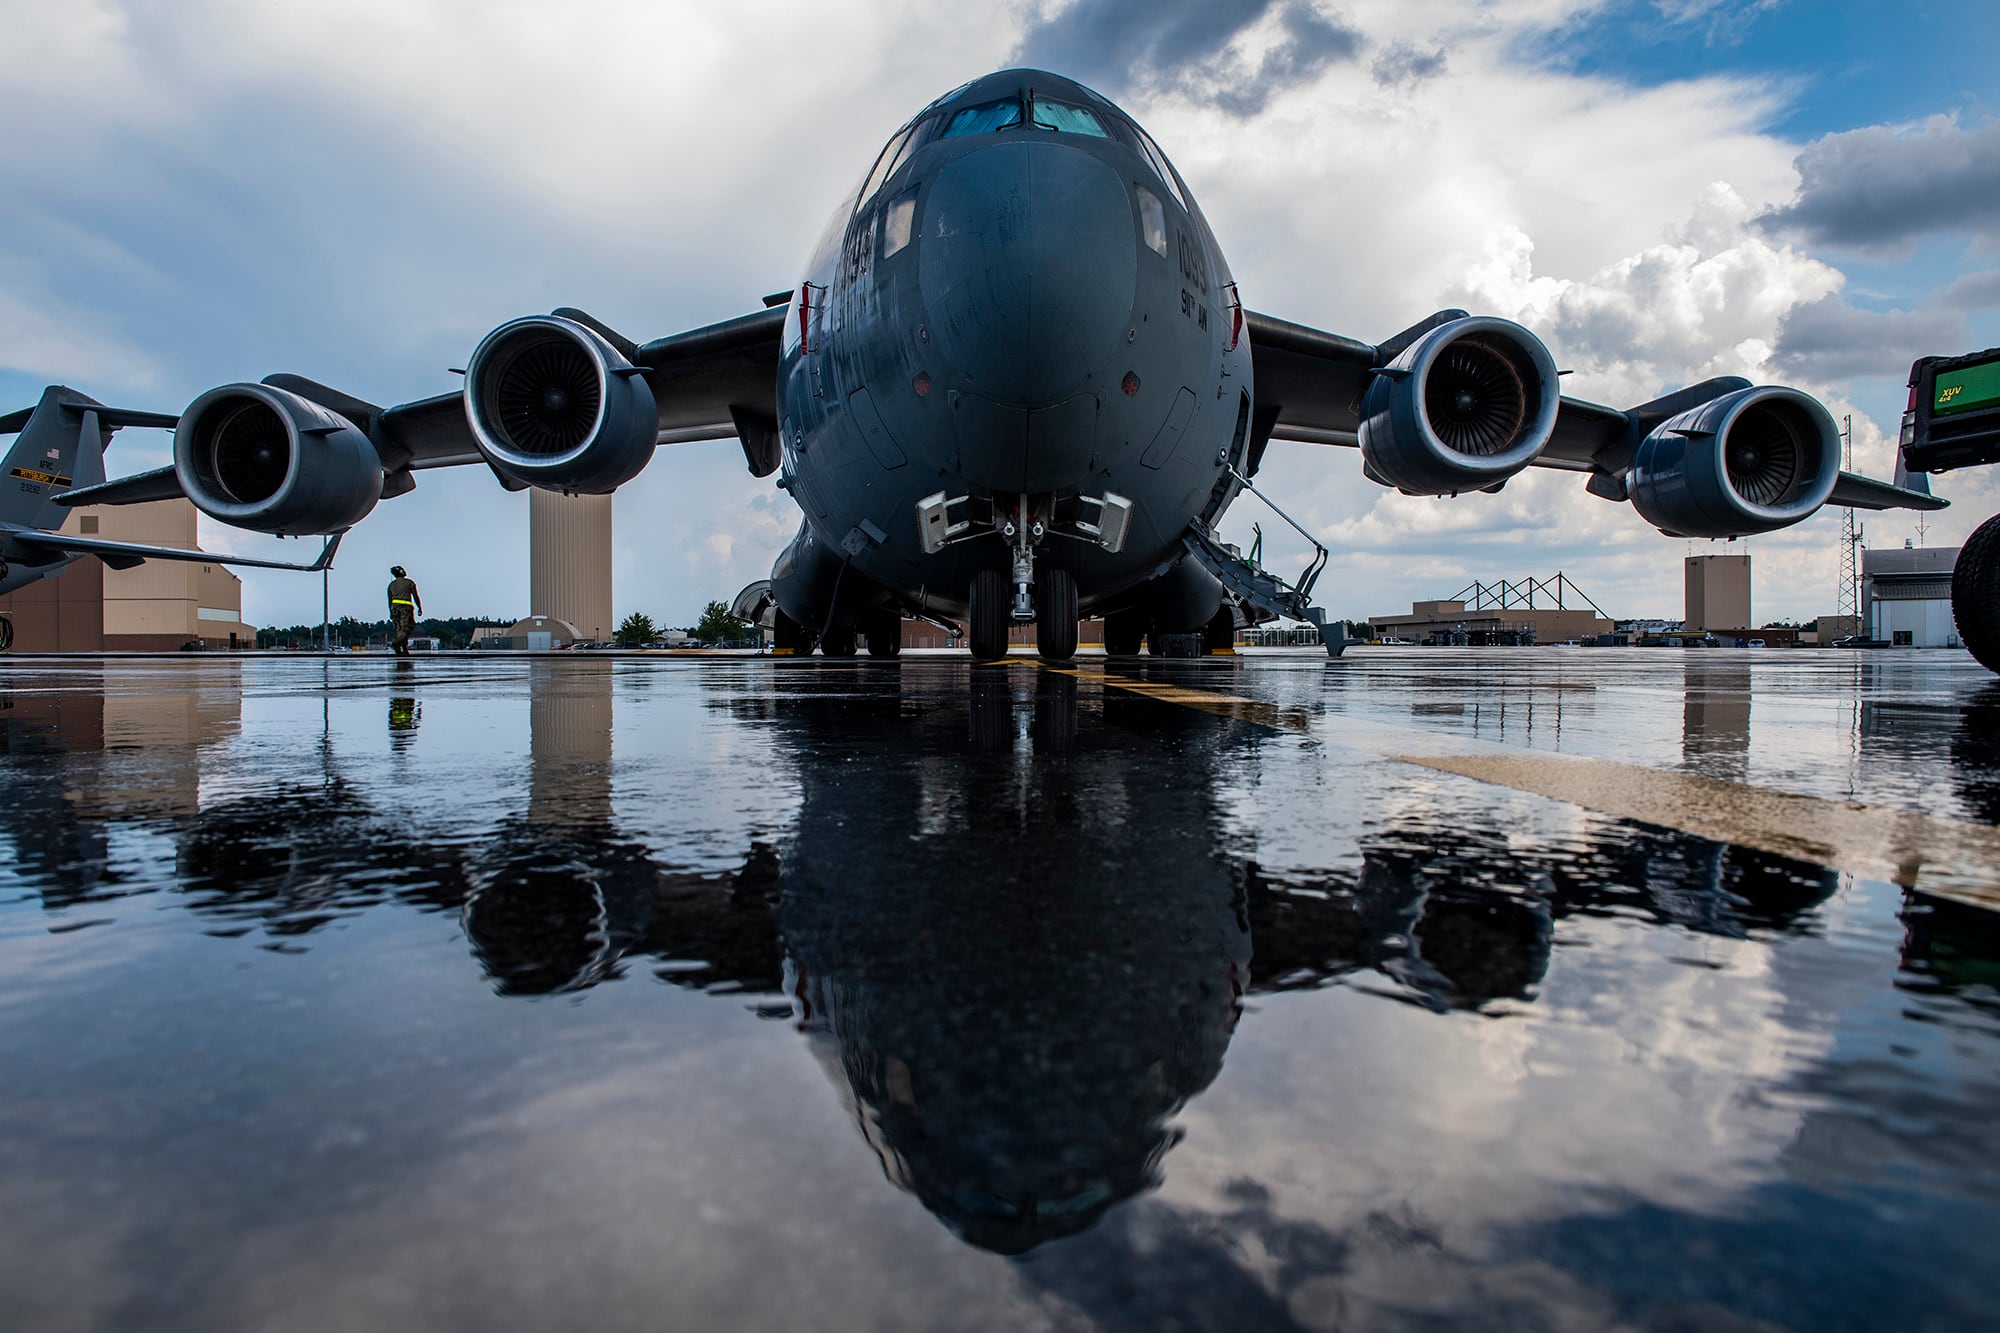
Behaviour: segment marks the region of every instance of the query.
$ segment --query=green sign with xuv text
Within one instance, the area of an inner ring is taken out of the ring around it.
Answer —
[[[1935,378],[1934,414],[1941,415],[2000,405],[2000,358],[1984,363],[1941,372]]]

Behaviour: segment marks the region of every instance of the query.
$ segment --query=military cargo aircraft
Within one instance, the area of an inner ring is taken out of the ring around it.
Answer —
[[[108,407],[63,386],[47,387],[36,407],[0,416],[0,434],[19,433],[1,465],[6,474],[0,497],[0,595],[63,572],[81,555],[95,555],[113,569],[128,569],[150,558],[318,572],[330,565],[340,538],[332,537],[312,564],[297,564],[116,541],[57,531],[70,515],[64,500],[71,488],[96,486],[105,480],[103,456],[113,431],[126,426],[172,426],[173,416]],[[0,653],[10,649],[14,637],[12,622],[0,615]]]
[[[607,494],[640,472],[660,444],[735,437],[754,476],[774,475],[804,511],[798,535],[734,608],[742,618],[772,617],[779,651],[894,655],[905,615],[963,626],[975,659],[1003,657],[1012,625],[1032,623],[1043,658],[1071,657],[1080,615],[1102,615],[1107,652],[1160,651],[1284,614],[1314,621],[1334,654],[1344,641],[1309,599],[1326,551],[1289,583],[1218,542],[1217,520],[1254,479],[1272,439],[1359,447],[1369,480],[1423,496],[1497,490],[1530,465],[1567,469],[1671,536],[1722,538],[1766,532],[1804,520],[1822,506],[1941,508],[1943,500],[1841,471],[1838,433],[1826,407],[1799,390],[1718,377],[1624,411],[1561,396],[1553,356],[1532,332],[1507,320],[1447,309],[1375,344],[1249,310],[1194,195],[1151,137],[1112,102],[1058,74],[1016,68],[982,77],[934,100],[891,137],[853,192],[842,195],[796,286],[743,317],[638,344],[575,308],[513,320],[487,334],[465,364],[463,390],[386,408],[291,374],[204,392],[177,420],[173,467],[74,492],[63,503],[124,503],[184,494],[215,519],[272,534],[339,533],[434,467],[484,463],[506,487]]]

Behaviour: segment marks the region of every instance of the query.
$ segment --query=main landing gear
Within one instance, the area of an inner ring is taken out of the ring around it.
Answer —
[[[773,655],[790,656],[810,656],[818,643],[817,637],[791,618],[781,608],[774,611]]]
[[[1951,605],[1960,641],[1983,666],[2000,673],[2000,515],[1984,521],[1961,548],[1954,565],[1951,584]]]
[[[887,659],[899,656],[902,644],[902,616],[895,609],[885,609],[869,612],[860,626],[836,624],[817,636],[779,609],[775,613],[773,653],[782,656],[810,656],[816,649],[829,658],[853,658],[864,643],[871,657]]]

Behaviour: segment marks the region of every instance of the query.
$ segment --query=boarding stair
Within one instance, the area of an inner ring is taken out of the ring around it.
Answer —
[[[1280,617],[1309,622],[1318,632],[1330,657],[1339,658],[1347,645],[1344,621],[1328,622],[1325,611],[1311,603],[1311,592],[1328,559],[1328,549],[1233,468],[1229,469],[1238,481],[1311,544],[1315,553],[1296,582],[1289,583],[1237,549],[1220,541],[1201,517],[1192,521],[1181,542],[1186,551],[1221,582],[1227,594],[1241,607],[1249,624],[1260,624]]]

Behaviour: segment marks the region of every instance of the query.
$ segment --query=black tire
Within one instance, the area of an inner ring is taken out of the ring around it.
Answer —
[[[991,662],[1003,659],[1007,652],[1011,609],[1007,576],[1000,570],[980,570],[973,577],[970,592],[968,644],[975,662]]]
[[[902,616],[894,611],[883,611],[870,616],[865,635],[867,648],[872,658],[894,658],[900,654],[902,643]]]
[[[2000,674],[2000,515],[1984,521],[1960,549],[1952,574],[1951,597],[1954,620],[1961,642],[1982,665]]]
[[[831,658],[851,658],[856,655],[858,638],[856,630],[851,624],[829,628],[821,638],[820,646],[822,654]]]
[[[780,609],[775,612],[773,653],[800,656],[809,656],[816,645],[816,638]]]
[[[1137,656],[1145,639],[1144,619],[1137,611],[1122,611],[1107,615],[1104,620],[1104,650],[1107,656]]]
[[[0,614],[0,654],[10,650],[14,640],[14,629],[10,617]]]
[[[1045,568],[1038,573],[1036,598],[1038,654],[1044,661],[1063,662],[1075,657],[1078,638],[1078,604],[1075,580],[1069,571],[1057,568]]]
[[[1230,605],[1225,601],[1209,622],[1204,632],[1205,640],[1204,646],[1209,655],[1233,653],[1236,632],[1234,614]]]

